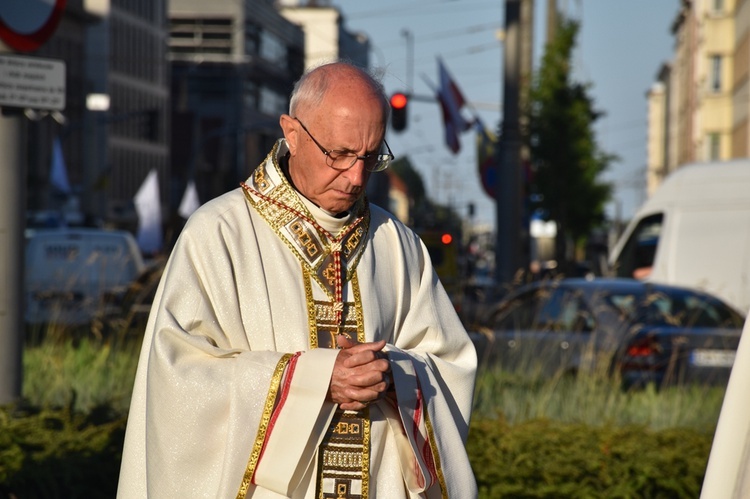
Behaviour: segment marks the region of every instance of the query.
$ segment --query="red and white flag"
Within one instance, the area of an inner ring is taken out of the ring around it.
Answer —
[[[467,130],[471,127],[471,122],[466,120],[460,112],[466,102],[460,90],[455,82],[451,77],[440,58],[438,58],[439,72],[439,82],[438,97],[442,110],[445,132],[446,143],[454,154],[460,150],[459,134]]]

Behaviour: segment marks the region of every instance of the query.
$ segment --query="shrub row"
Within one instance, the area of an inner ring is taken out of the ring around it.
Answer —
[[[65,498],[115,498],[126,419],[106,406],[98,406],[86,414],[73,412],[70,408],[56,410],[9,407],[0,409],[0,498],[48,499]]]
[[[608,426],[601,427],[544,420],[532,420],[513,425],[501,420],[472,421],[467,447],[480,491],[479,498],[643,498],[698,498],[713,436],[691,429],[673,429],[653,430],[643,426]]]
[[[600,427],[543,420],[534,420],[512,425],[501,419],[472,422],[468,445],[468,451],[480,490],[480,498],[693,498],[698,497],[711,442],[711,436],[691,429],[670,429],[655,431],[642,426]],[[106,407],[98,407],[86,415],[75,413],[69,409],[47,410],[0,409],[0,497],[41,498],[110,498],[115,496],[126,420]]]

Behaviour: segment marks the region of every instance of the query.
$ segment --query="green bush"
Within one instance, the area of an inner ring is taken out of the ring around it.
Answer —
[[[565,423],[548,420],[533,420],[510,426],[504,419],[473,421],[467,446],[480,491],[479,498],[643,498],[698,498],[713,436],[690,429],[668,429],[656,431],[642,426],[609,426],[599,427],[575,423]]]
[[[480,489],[480,498],[693,498],[698,496],[723,395],[723,388],[683,387],[659,391],[652,388],[636,391],[621,391],[618,381],[603,377],[565,377],[543,380],[496,370],[481,370],[477,381],[474,412],[467,449]],[[140,337],[68,340],[49,337],[26,348],[24,358],[24,397],[33,408],[22,406],[0,407],[0,498],[114,498],[121,458],[127,410],[140,346]]]
[[[74,412],[70,409],[34,409],[9,406],[0,410],[0,497],[14,497],[27,499],[42,498],[48,499],[63,498],[115,498],[125,428],[125,418],[105,406],[96,407],[85,414]]]

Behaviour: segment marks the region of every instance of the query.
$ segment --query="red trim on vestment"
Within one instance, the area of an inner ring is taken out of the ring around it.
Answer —
[[[255,470],[257,471],[264,454],[267,444],[270,439],[273,429],[287,399],[292,381],[297,362],[302,353],[303,352],[296,352],[290,360],[287,365],[283,383],[279,394],[277,403],[272,414],[258,461]],[[255,484],[254,479],[254,472],[252,483]]]

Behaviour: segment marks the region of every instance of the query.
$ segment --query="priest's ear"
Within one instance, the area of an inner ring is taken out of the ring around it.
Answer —
[[[299,122],[288,114],[282,114],[280,117],[280,124],[290,152],[294,156],[296,152],[297,142],[299,138]]]

